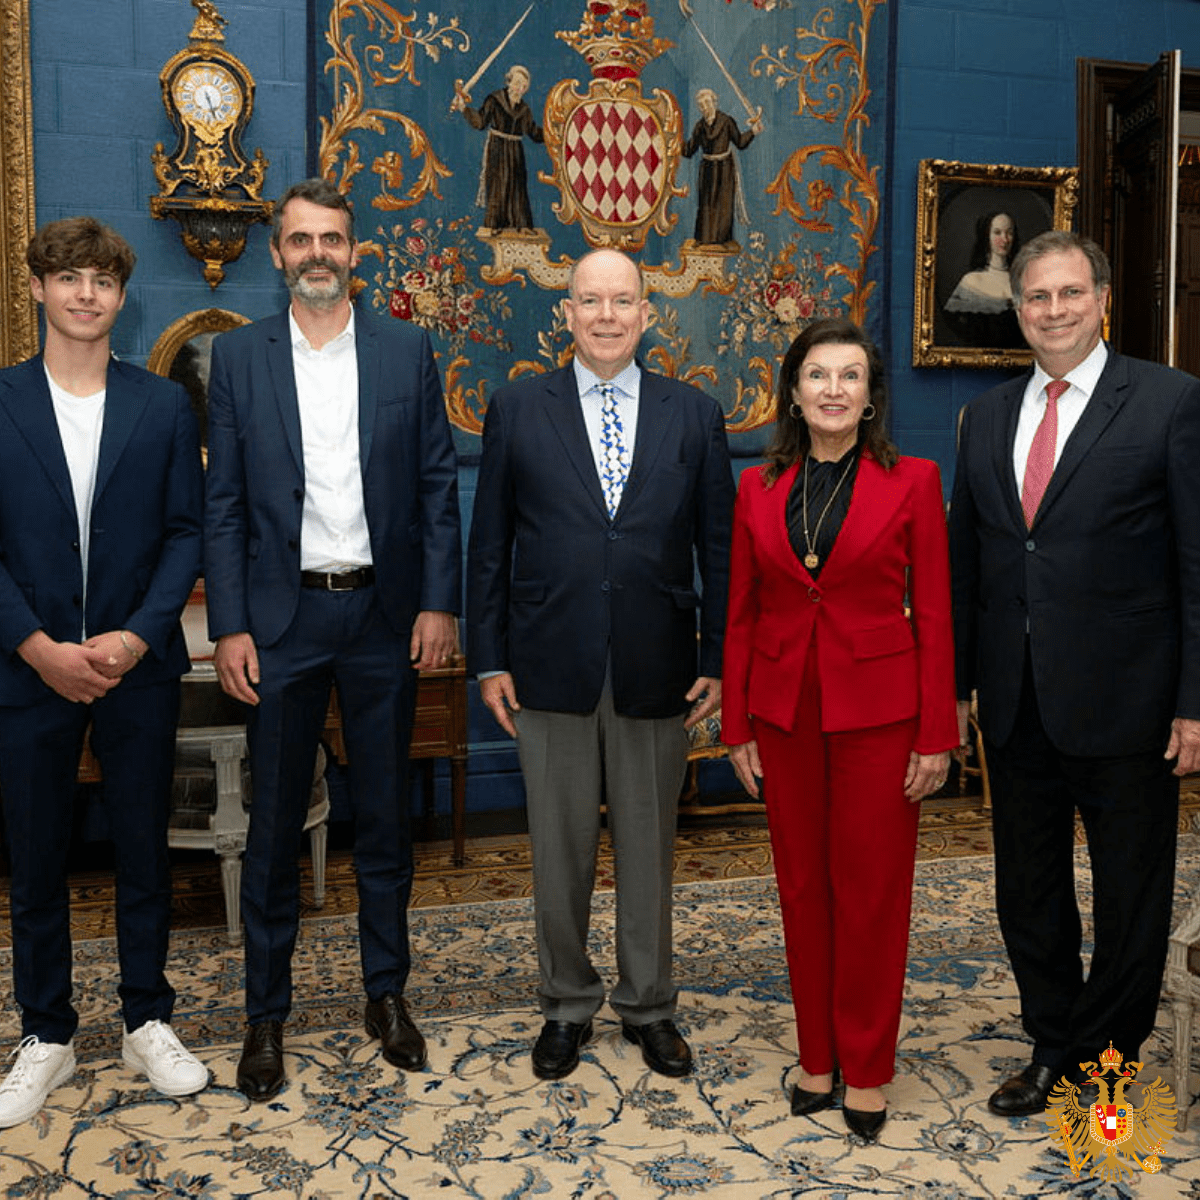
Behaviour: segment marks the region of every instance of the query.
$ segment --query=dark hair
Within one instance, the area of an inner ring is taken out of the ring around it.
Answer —
[[[886,433],[887,397],[881,357],[875,345],[856,324],[845,318],[837,317],[819,320],[806,327],[791,344],[779,368],[776,391],[775,431],[765,453],[767,461],[763,479],[769,487],[788,468],[805,457],[811,448],[811,436],[803,416],[792,412],[793,394],[801,366],[812,349],[823,344],[846,344],[860,346],[866,354],[868,370],[869,404],[875,407],[873,415],[860,421],[858,429],[858,445],[887,470],[899,460],[899,452]]]
[[[275,203],[272,216],[271,241],[277,248],[280,240],[284,208],[291,200],[299,198],[326,208],[341,210],[346,216],[348,240],[354,242],[354,219],[353,210],[347,198],[330,181],[317,177],[303,180],[292,185]]]
[[[1049,230],[1032,239],[1022,247],[1020,254],[1013,259],[1010,268],[1010,283],[1015,305],[1020,306],[1023,287],[1023,277],[1030,263],[1039,258],[1054,253],[1065,253],[1075,250],[1081,251],[1089,262],[1094,287],[1097,292],[1111,283],[1111,268],[1105,253],[1098,244],[1088,238],[1069,230]]]
[[[985,269],[989,265],[991,249],[990,242],[991,225],[996,217],[1003,215],[1008,217],[1012,225],[1013,240],[1008,253],[1007,260],[1010,265],[1020,248],[1021,243],[1015,219],[1006,210],[995,210],[978,219],[976,226],[976,234],[968,269],[972,271]]]
[[[120,234],[93,218],[84,216],[63,219],[45,224],[36,231],[27,248],[26,261],[32,274],[43,281],[48,275],[64,270],[89,267],[108,272],[117,278],[123,290],[134,269],[136,256],[131,246]]]

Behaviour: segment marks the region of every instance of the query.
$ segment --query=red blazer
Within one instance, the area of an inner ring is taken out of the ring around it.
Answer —
[[[742,473],[735,509],[728,613],[724,652],[722,713],[724,742],[734,745],[752,740],[751,715],[789,732],[793,728],[808,647],[814,645],[821,689],[822,727],[826,732],[872,727],[917,717],[916,752],[930,755],[958,745],[946,521],[938,467],[927,459],[903,458],[888,472],[865,454],[860,462],[848,514],[818,580],[814,581],[791,548],[786,525],[786,502],[799,466],[794,464],[768,489],[760,467]]]

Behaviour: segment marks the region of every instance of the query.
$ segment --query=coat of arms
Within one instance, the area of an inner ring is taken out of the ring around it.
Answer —
[[[1050,1094],[1045,1118],[1062,1143],[1076,1177],[1088,1165],[1093,1178],[1112,1181],[1137,1168],[1152,1174],[1162,1169],[1158,1156],[1173,1130],[1177,1112],[1172,1090],[1158,1078],[1143,1087],[1142,1104],[1135,1107],[1125,1096],[1125,1088],[1135,1081],[1143,1063],[1131,1061],[1123,1065],[1122,1054],[1111,1045],[1100,1054],[1100,1062],[1081,1062],[1080,1067],[1099,1088],[1095,1101],[1086,1106],[1080,1104],[1080,1088],[1063,1077]]]

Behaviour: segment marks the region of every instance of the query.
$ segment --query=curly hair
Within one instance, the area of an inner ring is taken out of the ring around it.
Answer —
[[[31,274],[42,280],[59,271],[89,267],[111,273],[119,282],[123,290],[134,269],[136,256],[131,246],[119,233],[92,217],[82,216],[63,219],[45,224],[36,231],[27,248],[26,261]]]

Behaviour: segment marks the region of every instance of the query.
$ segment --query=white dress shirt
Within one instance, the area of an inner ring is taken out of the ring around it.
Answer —
[[[305,483],[301,533],[301,569],[335,573],[372,564],[372,559],[363,492],[359,447],[359,399],[354,317],[353,308],[345,329],[318,351],[311,346],[289,309],[292,354],[301,428]]]
[[[1107,361],[1108,350],[1102,339],[1089,355],[1062,378],[1070,385],[1058,399],[1058,421],[1054,460],[1056,467],[1066,442],[1082,415]],[[1047,404],[1046,385],[1052,378],[1037,364],[1027,385],[1023,396],[1013,448],[1013,464],[1017,487],[1020,492],[1031,446],[1037,429],[1045,414]]]
[[[90,543],[90,515],[93,501],[106,394],[105,388],[89,396],[79,397],[60,387],[45,369],[57,424],[70,476],[79,530],[79,551],[82,565],[83,589],[80,612],[86,613],[88,558]],[[81,641],[87,637],[86,621],[85,617],[81,621]]]
[[[600,474],[603,455],[602,442],[602,398],[598,386],[607,381],[612,386],[622,426],[626,455],[626,480],[632,463],[638,418],[640,387],[640,369],[634,361],[609,381],[603,380],[584,365],[576,355],[573,363],[576,382],[589,442],[598,474]]]

